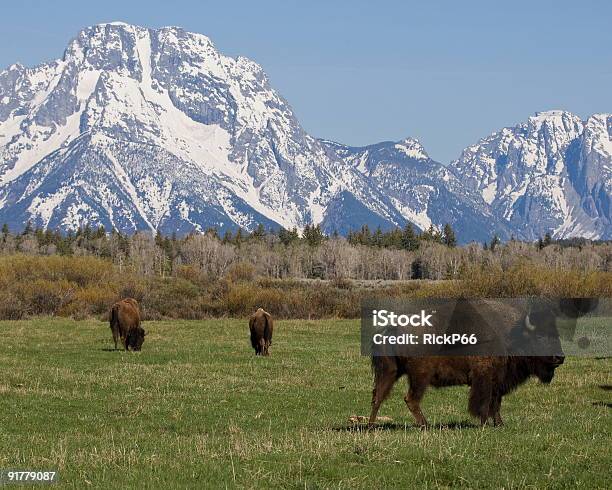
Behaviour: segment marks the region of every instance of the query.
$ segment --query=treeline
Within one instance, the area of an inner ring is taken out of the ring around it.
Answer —
[[[235,273],[254,278],[286,279],[361,280],[459,279],[472,267],[509,269],[523,263],[545,268],[584,272],[597,271],[612,272],[612,246],[611,242],[567,241],[556,243],[548,235],[538,242],[530,243],[513,240],[503,243],[495,236],[486,244],[473,243],[465,246],[457,246],[454,232],[448,224],[440,233],[432,228],[419,234],[410,227],[383,232],[379,228],[373,232],[366,226],[344,238],[338,235],[326,236],[318,226],[307,226],[301,234],[296,230],[266,231],[261,225],[249,234],[242,231],[220,233],[214,229],[181,237],[141,232],[129,236],[113,230],[108,232],[102,227],[94,229],[86,227],[74,233],[63,234],[49,230],[34,229],[29,224],[21,233],[13,234],[5,225],[0,232],[0,254],[95,256],[111,261],[122,271],[128,271],[145,276],[173,277],[188,270],[195,275],[214,279]]]
[[[556,243],[547,236],[534,244],[511,240],[504,244],[494,237],[488,243],[457,246],[450,228],[439,233],[431,229],[419,234],[409,227],[384,233],[364,227],[345,238],[336,235],[326,236],[319,227],[271,232],[259,227],[252,233],[237,232],[220,235],[216,229],[181,237],[147,233],[126,234],[86,227],[74,233],[63,234],[27,226],[22,233],[11,233],[6,226],[0,230],[0,319],[17,319],[35,315],[61,315],[83,318],[94,316],[104,320],[110,304],[122,297],[130,296],[140,300],[146,319],[173,318],[203,318],[213,316],[247,316],[257,307],[264,307],[279,318],[358,317],[361,299],[374,296],[398,298],[421,297],[602,296],[612,296],[612,243],[595,243],[584,240]]]
[[[12,255],[0,257],[0,319],[20,319],[38,315],[69,316],[78,319],[94,317],[106,322],[109,306],[121,297],[133,297],[140,301],[145,320],[169,318],[199,319],[211,317],[246,317],[258,307],[263,307],[277,318],[359,318],[361,300],[374,297],[404,299],[418,297],[507,297],[530,296],[570,297],[612,296],[612,273],[596,271],[584,272],[561,269],[552,269],[525,263],[503,270],[500,266],[468,268],[460,280],[440,281],[380,281],[273,279],[254,276],[251,268],[235,264],[222,276],[214,277],[200,273],[193,266],[178,266],[173,276],[145,275],[112,264],[106,259],[89,256],[39,256]]]

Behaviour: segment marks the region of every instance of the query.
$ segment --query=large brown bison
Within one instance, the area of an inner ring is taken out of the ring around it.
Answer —
[[[404,399],[418,426],[425,427],[427,422],[420,408],[420,403],[428,386],[443,387],[457,385],[470,385],[468,408],[470,413],[477,418],[485,425],[490,418],[495,426],[503,424],[500,412],[503,396],[511,392],[532,376],[547,384],[553,380],[555,369],[564,363],[564,355],[530,356],[503,355],[489,356],[440,356],[378,355],[372,357],[372,367],[374,375],[374,387],[372,397],[372,407],[369,423],[374,424],[381,404],[389,394],[396,381],[404,375],[408,377],[409,389]],[[543,332],[548,340],[556,338],[549,335],[551,329],[555,327],[555,312],[560,311],[571,317],[576,318],[591,310],[596,304],[587,300],[563,300],[554,309],[541,308],[528,313],[509,305],[494,305],[483,303],[483,310],[498,329],[498,334],[507,333],[509,338],[519,338],[522,343],[526,334],[539,338]],[[562,353],[560,341],[552,350]],[[551,352],[550,343],[545,347]]]
[[[457,385],[469,385],[470,389],[468,408],[470,413],[485,424],[490,418],[496,426],[503,424],[500,412],[502,397],[516,388],[530,377],[535,376],[545,383],[551,383],[556,368],[564,362],[564,356],[530,357],[517,356],[501,357],[485,356],[463,357],[419,357],[379,356],[371,358],[375,379],[372,402],[372,408],[369,423],[374,424],[380,406],[397,380],[404,375],[408,376],[409,389],[404,399],[418,426],[426,427],[427,422],[420,408],[420,403],[428,386],[441,387]]]
[[[272,343],[273,325],[272,316],[261,308],[260,308],[250,317],[249,324],[251,344],[255,351],[256,356],[257,355],[269,356],[269,348]]]
[[[110,314],[110,325],[116,350],[119,338],[127,352],[130,348],[134,351],[140,351],[146,334],[145,330],[140,325],[140,312],[138,302],[132,298],[127,298],[117,302],[111,307]]]

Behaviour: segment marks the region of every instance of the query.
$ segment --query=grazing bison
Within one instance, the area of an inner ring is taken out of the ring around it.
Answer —
[[[125,350],[140,351],[146,334],[145,330],[140,325],[140,314],[138,302],[130,297],[117,302],[111,307],[110,314],[110,327],[112,331],[113,338],[116,350],[118,341],[120,338]]]
[[[273,325],[272,316],[261,308],[260,308],[250,317],[249,324],[251,344],[255,351],[256,356],[257,355],[269,356],[269,347],[272,343]]]
[[[503,424],[500,412],[502,397],[515,389],[529,378],[534,376],[547,385],[552,381],[555,371],[564,361],[564,355],[539,355],[451,356],[434,356],[386,355],[372,355],[372,367],[374,375],[374,386],[372,398],[372,407],[369,423],[374,424],[381,404],[389,394],[396,381],[406,374],[410,388],[404,399],[417,424],[423,428],[428,424],[419,406],[428,386],[441,387],[467,384],[470,388],[468,408],[470,413],[479,419],[481,424],[486,424],[490,418],[496,427]],[[552,307],[542,307],[531,309],[528,314],[515,306],[483,302],[481,306],[488,319],[492,321],[494,335],[504,335],[513,342],[518,339],[519,345],[531,345],[534,354],[538,352],[538,345],[545,346],[539,352],[562,354],[558,333],[551,336],[552,329],[556,332],[556,315],[561,314],[575,319],[596,307],[596,302],[581,300],[563,300]],[[536,344],[540,338],[545,338],[546,344]],[[525,336],[532,336],[530,342],[525,343]],[[458,308],[467,303],[458,302]]]

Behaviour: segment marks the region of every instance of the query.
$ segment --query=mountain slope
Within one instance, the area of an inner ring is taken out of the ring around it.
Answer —
[[[446,223],[451,223],[463,242],[470,240],[488,240],[495,232],[502,238],[509,238],[511,233],[507,226],[492,214],[489,207],[478,193],[467,190],[451,170],[439,163],[431,159],[421,144],[415,139],[407,138],[398,142],[385,142],[363,147],[350,147],[333,142],[323,141],[329,148],[380,189],[402,216],[423,231],[433,225],[439,229]]]
[[[466,187],[480,194],[491,206],[497,217],[507,221],[518,237],[534,239],[548,232],[559,238],[577,236],[592,238],[612,238],[612,221],[610,211],[612,188],[612,115],[593,115],[585,122],[571,113],[560,111],[539,113],[513,128],[506,128],[483,139],[464,150],[460,158],[450,165]]]
[[[220,55],[207,37],[174,28],[154,30],[117,23],[86,28],[71,42],[62,59],[30,69],[15,64],[0,76],[0,220],[17,224],[29,219],[46,227],[52,223],[68,230],[82,222],[99,223],[129,231],[143,228],[173,230],[211,225],[252,227],[259,222],[298,227],[319,218],[329,199],[344,185],[355,184],[367,188],[361,177],[331,160],[317,140],[304,133],[287,103],[272,90],[260,66],[244,58],[230,58]],[[381,206],[365,204],[384,214]]]

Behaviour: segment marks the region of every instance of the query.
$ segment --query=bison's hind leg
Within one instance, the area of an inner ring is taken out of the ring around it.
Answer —
[[[369,425],[371,426],[375,423],[378,411],[382,403],[388,396],[393,386],[398,378],[398,371],[395,363],[391,364],[385,361],[380,368],[376,370],[372,395],[372,406],[369,421]]]
[[[480,375],[472,379],[468,406],[469,412],[475,417],[479,418],[480,422],[482,425],[486,424],[490,411],[492,400],[492,394],[493,388],[492,377],[487,375]]]
[[[115,350],[117,350],[119,337],[119,333],[117,329],[112,327],[111,327]]]
[[[269,356],[269,348],[271,343],[270,341],[266,341],[264,347],[264,354],[265,356]]]

